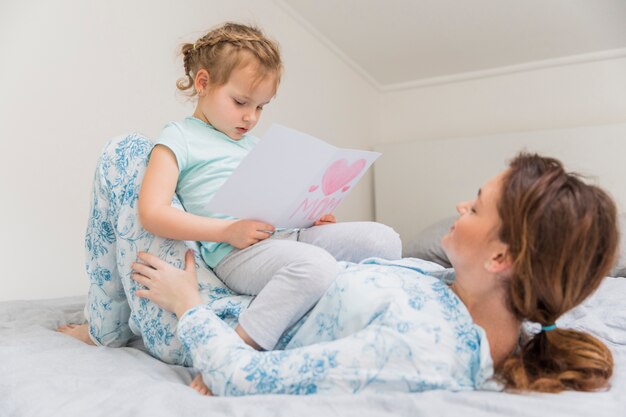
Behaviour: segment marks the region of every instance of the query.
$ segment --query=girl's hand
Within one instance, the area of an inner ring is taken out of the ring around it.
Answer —
[[[225,231],[227,237],[226,242],[239,249],[242,249],[250,246],[273,235],[275,230],[274,226],[261,222],[243,219],[245,220],[238,220],[230,224]]]
[[[328,213],[321,216],[314,224],[314,226],[318,226],[336,223],[336,219],[332,213]]]
[[[181,270],[153,255],[145,252],[139,252],[138,257],[143,263],[134,262],[131,266],[134,272],[130,277],[148,289],[139,289],[134,293],[139,297],[149,299],[166,310],[174,312],[179,318],[189,309],[203,303],[199,292],[193,251],[188,250],[185,256],[185,269]]]

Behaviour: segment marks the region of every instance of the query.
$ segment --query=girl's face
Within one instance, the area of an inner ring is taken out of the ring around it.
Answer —
[[[199,71],[196,77],[196,87],[199,97],[194,117],[204,121],[223,133],[233,140],[238,140],[255,126],[259,119],[264,105],[268,104],[275,93],[277,75],[270,73],[260,79],[255,65],[248,65],[233,70],[228,81],[220,86],[211,86],[209,75],[205,70]],[[202,77],[207,76],[207,81],[203,83]]]
[[[498,237],[501,222],[497,207],[500,197],[504,172],[484,183],[483,187],[478,192],[477,197],[473,200],[459,203],[456,208],[460,216],[442,240],[443,247],[453,266],[458,270],[469,270],[477,268],[483,268],[491,262],[493,257],[502,250],[503,244]]]

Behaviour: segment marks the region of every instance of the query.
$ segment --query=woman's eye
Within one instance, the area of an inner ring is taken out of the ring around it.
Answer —
[[[263,106],[259,106],[258,105],[257,110],[262,111],[263,110]]]
[[[241,106],[245,105],[245,102],[244,101],[236,100],[238,99],[233,99],[236,104],[236,105]]]
[[[476,208],[473,206],[470,208],[471,212],[475,214],[476,212]]]

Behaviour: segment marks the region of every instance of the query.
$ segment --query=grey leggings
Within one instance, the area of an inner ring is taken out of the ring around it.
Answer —
[[[319,299],[334,280],[339,271],[338,261],[358,262],[369,257],[378,257],[386,259],[399,259],[401,255],[401,242],[398,234],[390,227],[374,222],[345,222],[313,227],[306,229],[278,232],[272,237],[241,250],[234,249],[213,269],[217,276],[230,288],[240,293],[256,296],[249,308],[240,314],[239,323],[246,332],[258,345],[267,350],[273,348],[283,332],[305,314]]]

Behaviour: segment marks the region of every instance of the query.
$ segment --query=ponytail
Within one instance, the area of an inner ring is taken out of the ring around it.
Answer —
[[[612,374],[613,364],[613,358],[609,349],[601,342],[589,334],[574,330],[564,329],[539,332],[515,353],[506,359],[496,371],[499,377],[507,389],[518,391],[533,391],[551,393],[557,393],[564,390],[593,391],[608,387],[608,382]]]

